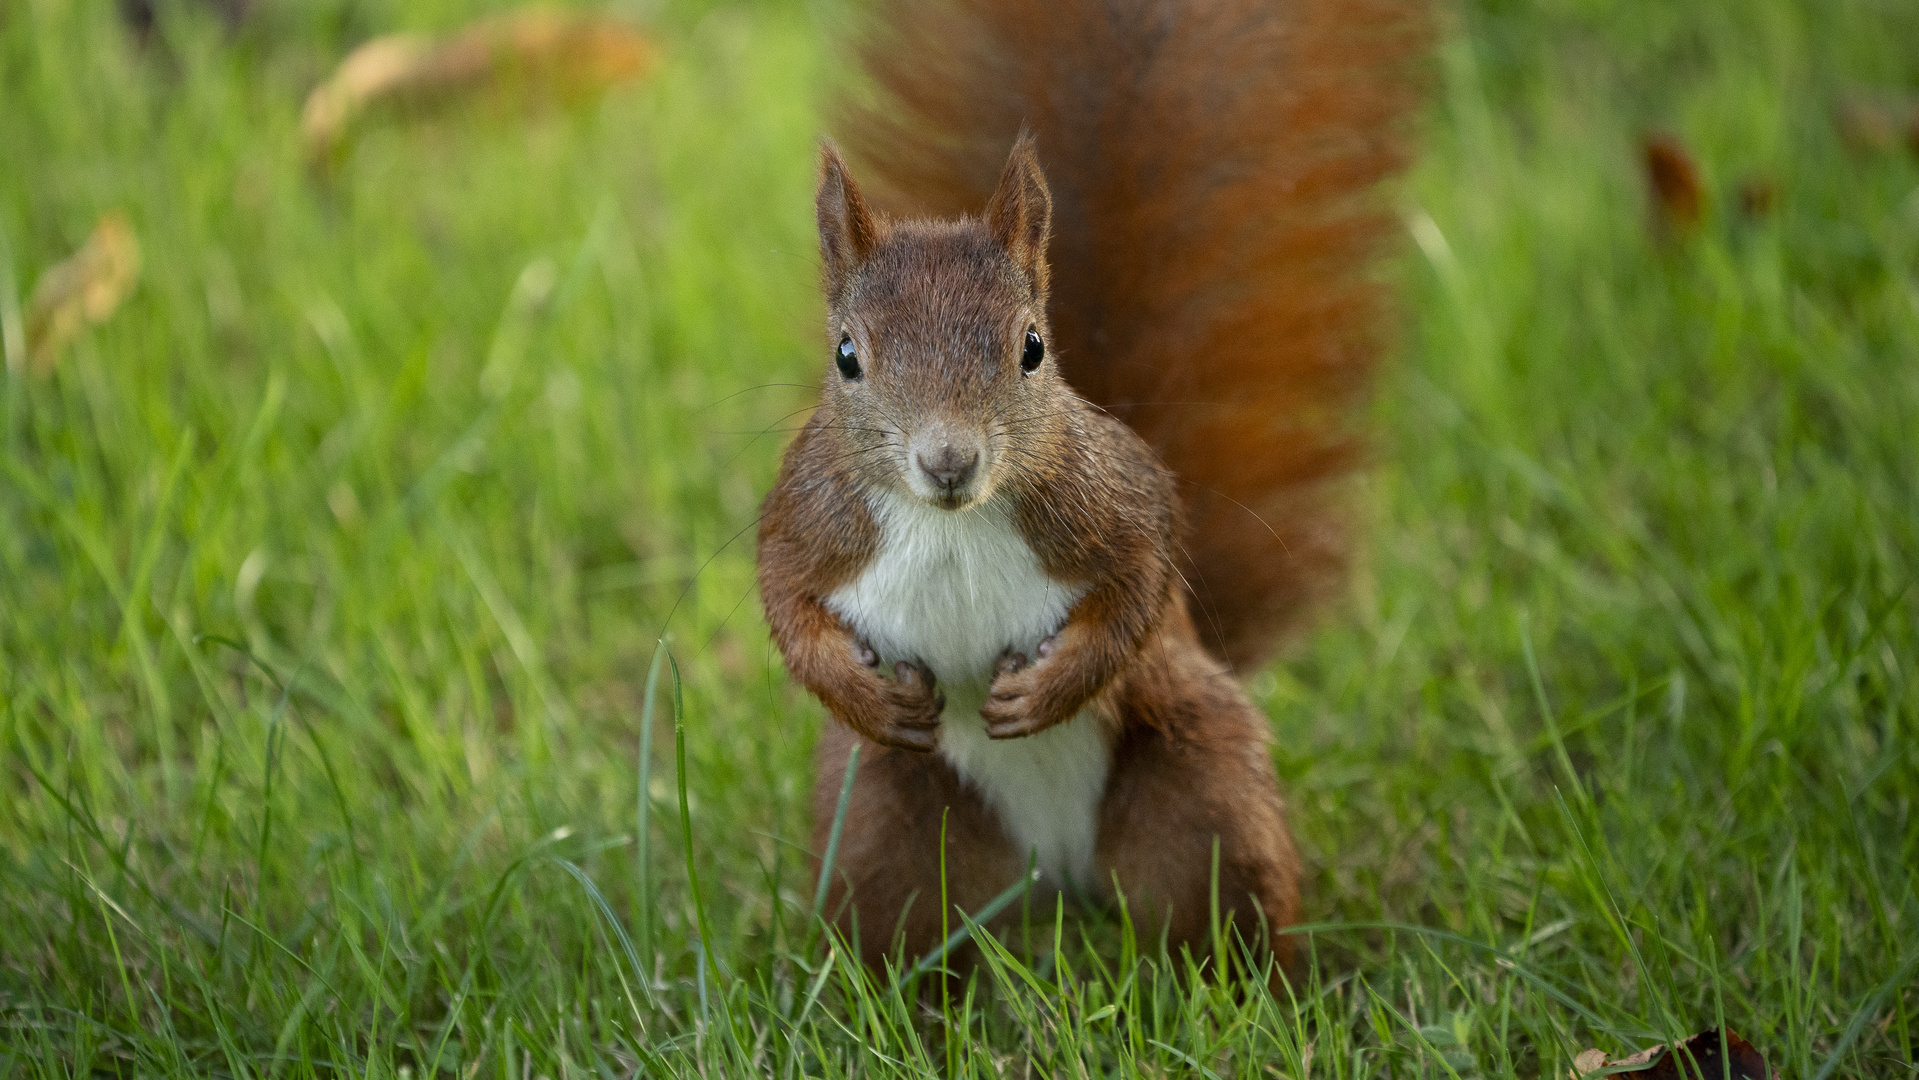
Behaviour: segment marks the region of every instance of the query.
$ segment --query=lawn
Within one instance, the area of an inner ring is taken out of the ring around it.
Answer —
[[[1919,1056],[1919,153],[1847,142],[1833,116],[1850,94],[1919,90],[1919,7],[1904,0],[1461,0],[1442,15],[1419,165],[1400,188],[1402,325],[1370,410],[1375,459],[1358,493],[1368,537],[1351,590],[1251,689],[1273,719],[1274,753],[1309,865],[1307,968],[1280,998],[1184,978],[1112,924],[1037,913],[969,987],[869,978],[817,932],[804,844],[817,705],[788,682],[757,613],[749,526],[823,365],[809,200],[824,95],[845,76],[838,5],[623,6],[661,45],[658,67],[597,99],[531,110],[500,99],[373,125],[325,171],[301,152],[300,103],[351,46],[378,32],[455,28],[483,6],[443,0],[260,1],[233,27],[199,3],[167,3],[143,44],[105,1],[0,0],[0,700],[0,1075],[879,1076],[1561,1077],[1589,1046],[1616,1056],[1725,1023],[1787,1076],[1913,1077]],[[140,241],[143,272],[122,308],[30,374],[21,312],[37,279],[117,210]],[[1658,228],[1641,171],[1641,138],[1669,131],[1696,155],[1706,199],[1696,228]]]

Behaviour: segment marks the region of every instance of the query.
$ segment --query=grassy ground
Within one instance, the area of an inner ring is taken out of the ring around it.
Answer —
[[[379,30],[452,26],[471,13],[449,2],[267,5],[231,35],[206,18],[166,17],[144,49],[123,40],[109,3],[0,0],[0,334],[17,350],[21,297],[108,209],[124,209],[146,249],[143,283],[115,319],[80,338],[51,377],[0,380],[0,1075],[665,1075],[1561,1076],[1585,1046],[1620,1053],[1726,1021],[1792,1077],[1914,1075],[1919,1002],[1919,166],[1898,151],[1847,153],[1829,115],[1849,85],[1919,86],[1919,8],[1892,0],[1746,0],[1738,5],[1476,0],[1447,17],[1425,161],[1405,189],[1407,332],[1379,393],[1370,551],[1354,592],[1288,662],[1255,678],[1312,873],[1311,975],[1294,1000],[1216,991],[1113,953],[1110,928],[1011,956],[972,992],[923,1003],[862,975],[809,932],[805,793],[819,708],[788,685],[758,621],[745,539],[781,440],[820,366],[808,207],[815,99],[837,66],[805,10],[771,7],[651,12],[670,56],[657,78],[588,109],[523,117],[476,112],[370,132],[327,183],[304,171],[296,138],[300,98],[351,43]],[[1636,137],[1671,129],[1697,149],[1713,197],[1699,236],[1662,246],[1647,228]],[[644,743],[645,677],[663,626],[684,681],[683,731],[664,692]],[[1770,216],[1742,216],[1734,192],[1751,176],[1779,192]]]

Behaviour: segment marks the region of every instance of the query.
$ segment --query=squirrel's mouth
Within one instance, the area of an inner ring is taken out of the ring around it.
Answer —
[[[908,485],[914,496],[925,503],[946,511],[960,511],[972,508],[986,501],[991,493],[989,484],[985,483],[983,478],[975,478],[969,482],[952,485],[909,481]]]
[[[942,483],[926,476],[909,474],[904,479],[904,486],[915,500],[944,511],[958,511],[970,508],[984,501],[990,493],[984,477],[975,476],[954,482]]]

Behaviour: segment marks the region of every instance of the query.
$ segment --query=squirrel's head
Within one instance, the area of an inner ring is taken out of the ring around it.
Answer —
[[[1029,136],[1021,135],[982,217],[951,221],[892,220],[869,209],[834,146],[823,146],[817,203],[829,345],[823,388],[828,430],[844,445],[847,465],[871,482],[899,488],[945,509],[963,509],[988,499],[1004,477],[1041,470],[1048,457],[1043,444],[1060,425],[1067,391],[1048,352],[1046,247],[1052,203]]]

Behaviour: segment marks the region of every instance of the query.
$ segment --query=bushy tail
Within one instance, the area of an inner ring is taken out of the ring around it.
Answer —
[[[1182,570],[1194,593],[1196,622],[1217,652],[1242,668],[1267,658],[1280,636],[1345,560],[1347,530],[1334,482],[1353,466],[1360,450],[1347,415],[1381,346],[1388,317],[1371,261],[1395,224],[1374,188],[1404,162],[1403,131],[1427,29],[1421,0],[883,0],[860,51],[873,93],[844,108],[840,132],[876,202],[897,213],[948,216],[980,210],[1022,125],[1032,130],[1055,202],[1051,256],[1053,351],[1078,391],[1131,424],[1181,477],[1190,528]]]

